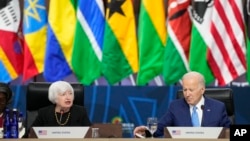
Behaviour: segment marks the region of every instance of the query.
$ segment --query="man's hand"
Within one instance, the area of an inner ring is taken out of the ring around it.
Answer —
[[[135,128],[133,132],[134,136],[134,137],[139,138],[145,138],[145,131],[149,129],[145,126],[139,126]]]

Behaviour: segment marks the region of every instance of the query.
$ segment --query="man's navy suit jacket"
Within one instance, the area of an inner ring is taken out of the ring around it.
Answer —
[[[164,128],[168,126],[192,126],[191,116],[190,112],[190,108],[184,98],[180,99],[178,99],[171,102],[167,111],[161,119],[159,120],[157,130],[154,134],[154,136],[163,136],[164,132]],[[225,104],[220,101],[206,97],[204,95],[204,106],[202,107],[203,111],[201,126],[206,127],[224,127],[229,128],[231,123],[231,122],[227,114]]]

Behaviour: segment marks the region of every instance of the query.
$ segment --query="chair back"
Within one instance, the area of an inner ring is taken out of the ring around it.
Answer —
[[[48,92],[49,86],[52,84],[49,82],[32,82],[27,85],[26,105],[27,116],[26,119],[26,129],[30,129],[29,128],[35,119],[37,115],[37,112],[40,108],[48,106],[52,104],[49,100],[48,97]],[[74,90],[74,104],[84,106],[84,88],[82,84],[78,83],[70,83]]]

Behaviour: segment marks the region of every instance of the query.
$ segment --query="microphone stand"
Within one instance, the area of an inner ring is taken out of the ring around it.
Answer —
[[[61,123],[63,112],[64,114],[64,110],[60,110],[60,123]]]

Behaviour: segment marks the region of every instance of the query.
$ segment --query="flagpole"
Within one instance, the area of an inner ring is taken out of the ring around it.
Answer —
[[[135,86],[136,84],[132,73],[129,77],[131,81],[132,86]]]
[[[95,80],[94,83],[94,85],[98,86],[99,84],[98,80]]]
[[[163,84],[161,80],[160,76],[156,76],[154,79],[154,81],[155,81],[157,86],[163,86]]]

